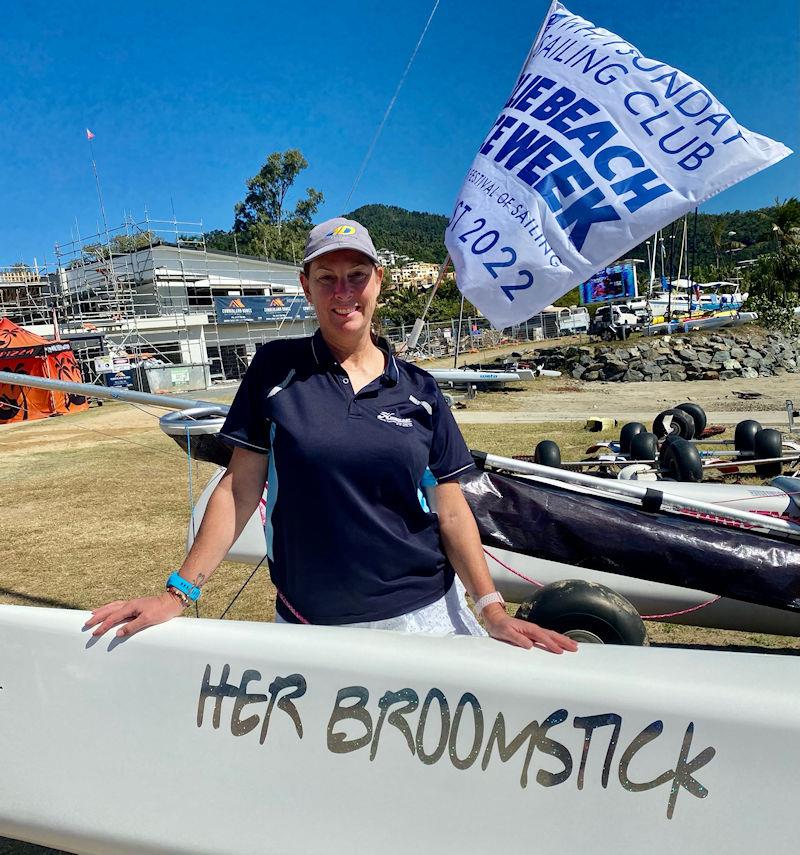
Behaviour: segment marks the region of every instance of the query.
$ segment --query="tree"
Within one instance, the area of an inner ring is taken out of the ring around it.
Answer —
[[[781,202],[778,198],[773,209],[761,213],[762,220],[770,224],[770,233],[775,242],[776,247],[772,258],[761,265],[758,271],[762,278],[761,288],[771,297],[775,296],[771,284],[781,285],[782,289],[783,303],[787,302],[787,295],[800,290],[800,201],[795,196]]]
[[[777,242],[779,251],[783,250],[790,246],[800,244],[800,201],[795,196],[781,202],[777,197],[775,207],[761,214],[762,218],[770,222],[772,235]]]
[[[297,248],[302,249],[308,232],[312,226],[312,218],[324,198],[322,193],[310,187],[292,209],[287,209],[287,197],[299,174],[309,165],[299,149],[290,149],[284,152],[274,152],[270,154],[258,173],[247,181],[247,194],[243,200],[235,205],[235,218],[233,229],[239,240],[240,249],[245,252],[290,260],[296,256]]]
[[[110,240],[108,245],[104,244],[93,244],[85,245],[82,249],[83,261],[87,263],[106,260],[109,256],[109,246],[112,254],[122,254],[132,252],[149,246],[158,240],[149,230],[131,235],[117,235]]]

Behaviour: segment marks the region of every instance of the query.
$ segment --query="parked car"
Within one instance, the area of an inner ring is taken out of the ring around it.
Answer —
[[[639,328],[641,322],[636,313],[629,307],[623,304],[602,305],[597,309],[589,329],[589,334],[600,338],[605,341],[627,338],[631,332]]]

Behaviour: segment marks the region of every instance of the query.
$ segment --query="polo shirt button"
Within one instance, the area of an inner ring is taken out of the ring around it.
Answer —
[[[348,384],[349,382],[349,378],[343,376],[342,381],[344,384]]]

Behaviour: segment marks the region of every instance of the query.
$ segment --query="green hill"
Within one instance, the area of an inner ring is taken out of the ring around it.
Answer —
[[[703,273],[706,280],[716,278],[716,268],[730,267],[730,259],[737,261],[755,257],[775,248],[772,241],[771,222],[772,207],[754,211],[738,211],[721,214],[697,214],[694,266],[696,273]],[[395,206],[370,203],[344,215],[362,223],[368,228],[377,247],[407,255],[416,260],[441,263],[445,256],[443,236],[448,220],[445,215],[412,211]],[[676,273],[680,250],[683,219],[662,229],[667,269],[671,260]],[[647,245],[642,243],[624,255],[647,261]],[[695,217],[690,213],[688,221],[688,238],[690,262],[695,231]]]
[[[406,255],[416,260],[441,264],[444,260],[446,252],[443,241],[443,234],[449,218],[444,215],[406,210],[401,207],[370,203],[344,215],[363,224],[369,231],[377,249],[386,248],[398,253]]]

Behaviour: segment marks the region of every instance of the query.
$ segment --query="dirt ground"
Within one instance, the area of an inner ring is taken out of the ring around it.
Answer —
[[[632,420],[650,422],[661,411],[684,401],[699,403],[706,411],[710,422],[731,425],[744,418],[754,418],[766,426],[787,429],[786,400],[793,400],[796,409],[800,407],[800,373],[777,376],[724,381],[618,382],[582,382],[566,376],[515,383],[500,390],[480,392],[475,400],[463,400],[464,408],[456,410],[456,419],[460,424],[481,423],[584,421],[589,418],[610,417],[622,422]],[[477,363],[480,358],[487,363],[499,356],[507,355],[519,348],[518,344],[478,354],[469,354],[459,361],[460,366]],[[420,363],[427,368],[451,368],[451,358]],[[743,392],[755,392],[759,397],[748,399],[737,396]]]

